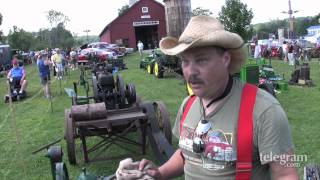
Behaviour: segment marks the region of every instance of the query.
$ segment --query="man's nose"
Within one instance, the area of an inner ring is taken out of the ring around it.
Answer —
[[[198,75],[199,74],[199,70],[197,66],[194,62],[190,62],[186,70],[187,70],[188,74],[191,75]]]

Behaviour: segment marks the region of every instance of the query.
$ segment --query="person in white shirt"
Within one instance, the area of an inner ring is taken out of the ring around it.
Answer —
[[[286,41],[284,41],[282,47],[283,52],[284,56],[284,61],[288,61],[288,46]]]
[[[254,59],[256,59],[257,62],[261,57],[261,47],[256,40],[255,44]]]
[[[137,45],[140,56],[142,56],[142,52],[144,47],[143,43],[139,40]]]

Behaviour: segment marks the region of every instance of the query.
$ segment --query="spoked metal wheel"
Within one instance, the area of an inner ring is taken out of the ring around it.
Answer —
[[[65,138],[67,145],[67,149],[68,157],[70,164],[74,165],[76,164],[76,160],[75,143],[76,133],[74,124],[73,120],[70,116],[70,110],[65,110]]]
[[[161,101],[157,101],[153,103],[154,108],[157,122],[158,124],[159,129],[162,131],[166,138],[169,143],[172,144],[172,134],[170,120],[169,112],[167,110],[163,102]]]
[[[174,150],[170,143],[171,143],[171,140],[167,141],[171,138],[171,133],[168,133],[167,129],[168,128],[170,128],[166,122],[169,122],[166,120],[164,120],[167,115],[163,114],[157,114],[158,111],[161,112],[160,108],[158,108],[163,106],[156,103],[157,110],[155,112],[155,107],[154,103],[144,103],[142,106],[144,110],[148,117],[148,121],[150,125],[149,125],[147,129],[148,139],[150,143],[152,149],[159,162],[162,164],[166,162],[172,155],[174,152]],[[160,121],[163,125],[162,126],[163,129],[160,128],[159,123],[157,118],[159,118],[162,117],[162,120]],[[167,132],[166,136],[164,131],[165,132]]]
[[[125,105],[126,96],[125,95],[125,87],[124,82],[121,75],[119,73],[117,76],[117,80],[116,78],[117,82],[116,83],[117,91],[119,94],[119,102],[120,107],[124,107]]]
[[[131,105],[135,103],[137,98],[136,97],[136,92],[134,84],[133,84],[130,83],[126,85],[126,95],[128,103]]]

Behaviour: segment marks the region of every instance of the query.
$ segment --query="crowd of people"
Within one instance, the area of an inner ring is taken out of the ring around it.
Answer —
[[[262,45],[258,43],[258,40],[254,40],[254,48],[252,49],[254,59],[258,60],[262,57],[270,58],[274,56],[276,56],[288,63],[288,64],[292,66],[297,65],[301,62],[309,61],[311,57],[310,53],[307,49],[304,44],[303,44],[297,40],[288,41],[284,40],[282,44],[277,46],[277,45],[272,46],[272,40],[269,40],[268,44],[266,45]],[[320,49],[320,47],[314,47],[319,49]]]
[[[35,52],[30,50],[29,57],[32,63],[33,64],[37,65],[39,73],[40,82],[43,87],[44,96],[47,98],[51,98],[50,86],[50,82],[51,78],[50,71],[52,71],[54,77],[59,80],[63,79],[65,73],[65,69],[68,68],[75,70],[77,67],[77,53],[75,49],[65,50],[61,51],[58,47],[52,50],[47,49]],[[21,93],[27,89],[26,71],[22,60],[19,60],[17,55],[14,55],[12,61],[12,69],[10,69],[7,75],[8,82],[20,84],[21,88],[19,93]]]

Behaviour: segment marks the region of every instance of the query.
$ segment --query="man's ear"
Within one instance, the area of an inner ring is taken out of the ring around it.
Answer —
[[[224,65],[225,65],[226,68],[228,68],[231,60],[231,56],[229,52],[227,50],[223,55],[223,56],[222,60]]]

